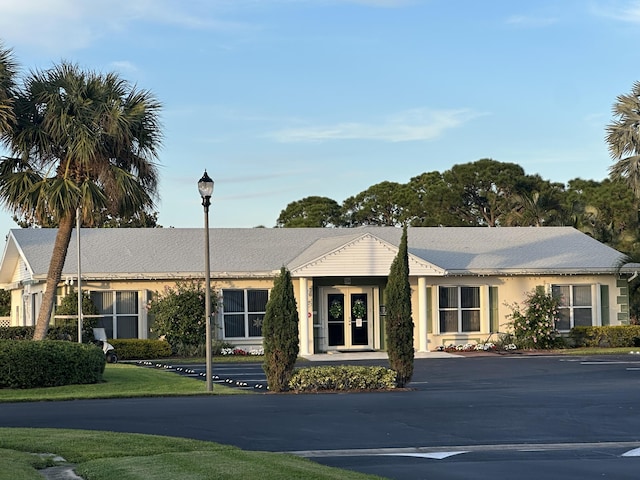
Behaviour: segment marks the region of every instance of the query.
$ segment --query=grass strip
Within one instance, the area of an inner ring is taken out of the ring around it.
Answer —
[[[26,389],[0,389],[0,402],[40,401],[47,400],[64,400],[139,397],[232,394],[245,394],[249,392],[221,385],[215,385],[212,393],[206,391],[206,385],[204,381],[197,379],[185,377],[170,371],[123,364],[107,364],[101,383],[84,385],[70,385],[57,387]]]
[[[550,350],[547,352],[550,354],[577,356],[586,355],[611,355],[630,354],[634,352],[640,352],[640,347],[612,347],[608,348],[598,347],[577,347],[579,348],[574,348]]]
[[[74,469],[81,477],[93,480],[173,480],[177,478],[194,480],[259,478],[263,480],[297,479],[312,480],[375,480],[381,477],[343,470],[318,464],[309,460],[290,455],[267,452],[244,451],[235,447],[197,440],[150,435],[76,430],[54,429],[0,428],[0,452],[3,458],[0,465],[0,479],[16,480],[42,478],[35,469],[42,467],[42,460],[26,453],[54,453],[63,457],[70,463],[75,465]],[[3,459],[11,459],[10,465]],[[36,476],[28,476],[35,472]]]
[[[40,469],[49,466],[47,462],[32,454],[8,449],[0,448],[0,479],[23,480],[42,480],[43,478],[36,469]]]

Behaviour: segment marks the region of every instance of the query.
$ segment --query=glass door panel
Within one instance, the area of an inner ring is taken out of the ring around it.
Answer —
[[[369,345],[368,324],[368,295],[365,293],[352,293],[350,296],[351,328],[351,345],[364,346]]]
[[[328,343],[329,347],[345,346],[345,327],[344,302],[345,296],[341,293],[329,293],[327,297],[328,325]]]

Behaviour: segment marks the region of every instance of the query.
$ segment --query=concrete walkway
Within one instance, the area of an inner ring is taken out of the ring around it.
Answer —
[[[305,355],[300,356],[312,362],[324,362],[358,360],[369,360],[388,359],[388,354],[384,351],[379,351],[377,352],[346,352],[328,353]],[[463,356],[446,352],[415,352],[415,359],[436,358],[464,358]]]

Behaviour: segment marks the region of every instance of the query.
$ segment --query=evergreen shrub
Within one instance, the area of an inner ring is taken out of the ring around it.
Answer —
[[[177,282],[175,288],[166,287],[162,294],[156,295],[149,305],[149,314],[151,321],[151,333],[158,338],[164,338],[171,346],[174,354],[182,356],[190,356],[199,355],[206,350],[205,291],[201,282],[192,281]],[[217,297],[211,291],[211,313],[215,312],[217,304]]]
[[[35,326],[18,326],[16,327],[0,327],[0,340],[33,340]],[[68,340],[73,342],[77,342],[77,326],[73,325],[63,325],[59,326],[51,326],[48,331],[47,336],[47,340]]]
[[[335,365],[337,366],[325,366],[302,368],[295,370],[289,383],[289,389],[296,392],[342,391],[365,390],[386,390],[396,388],[396,371],[380,366]]]
[[[410,382],[413,374],[414,366],[414,324],[412,319],[411,294],[411,288],[409,282],[409,272],[407,234],[407,227],[404,226],[399,251],[392,263],[385,292],[386,296],[386,308],[387,312],[385,325],[387,350],[390,366],[397,374],[396,378],[397,386],[402,387]]]
[[[620,326],[581,326],[572,328],[569,335],[570,340],[575,347],[640,347],[640,325],[622,325]]]
[[[114,347],[120,360],[132,360],[151,359],[166,358],[172,356],[172,347],[168,342],[163,340],[143,339],[111,339],[107,341]]]
[[[81,344],[74,342],[49,340],[33,341],[0,340],[0,388],[20,388],[20,389],[58,386],[74,384],[93,384],[101,381],[106,362],[103,351],[92,344]]]
[[[271,391],[278,392],[287,390],[292,376],[299,351],[298,316],[297,306],[290,272],[283,266],[279,275],[275,280],[267,304],[262,327],[264,354],[263,369],[266,375],[268,387]]]

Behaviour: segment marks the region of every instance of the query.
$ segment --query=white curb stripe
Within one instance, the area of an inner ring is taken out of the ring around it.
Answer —
[[[636,457],[640,456],[640,448],[636,448],[628,451],[622,454],[622,457]]]
[[[532,451],[544,452],[549,451],[574,450],[601,449],[607,448],[632,449],[627,452],[640,451],[640,441],[626,441],[616,442],[555,443],[539,444],[528,443],[516,444],[498,444],[442,446],[405,447],[387,448],[366,448],[323,450],[290,451],[282,452],[308,458],[331,457],[358,456],[405,455],[410,456],[447,454],[453,452],[462,452],[466,453],[475,452],[519,451],[523,452]]]
[[[470,452],[466,451],[456,451],[454,452],[443,452],[421,453],[409,453],[387,454],[380,454],[383,456],[394,456],[413,457],[434,459],[441,460],[452,456],[464,454]]]

